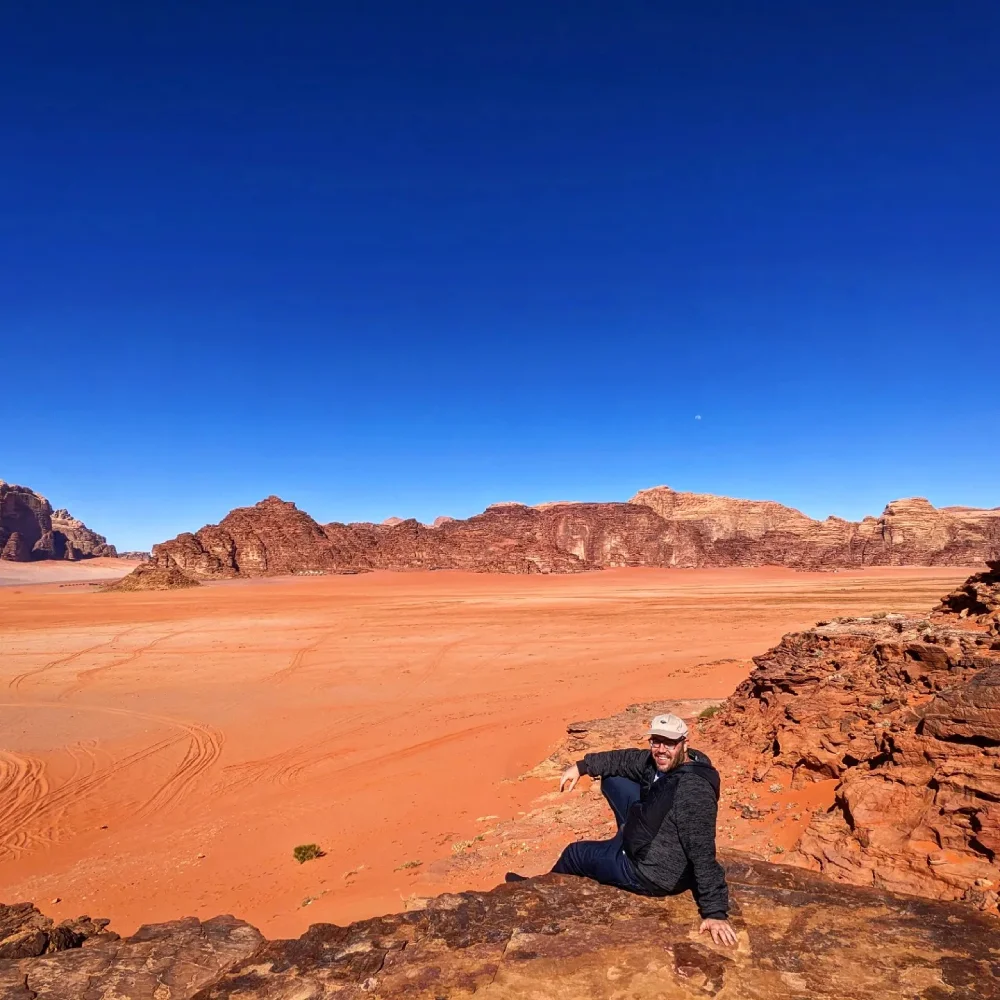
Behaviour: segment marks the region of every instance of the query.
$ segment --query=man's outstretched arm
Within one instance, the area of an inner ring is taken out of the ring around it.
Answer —
[[[636,749],[619,750],[586,754],[584,758],[564,771],[560,780],[560,791],[572,791],[580,777],[584,775],[595,777],[609,777],[616,776],[625,777],[637,782],[641,780],[644,767],[649,760],[649,751]]]

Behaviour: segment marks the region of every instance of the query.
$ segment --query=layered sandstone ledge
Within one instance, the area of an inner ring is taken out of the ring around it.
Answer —
[[[880,1000],[887,996],[921,997],[930,1000],[996,1000],[1000,995],[995,919],[953,903],[930,902],[831,882],[808,872],[731,855],[724,858],[732,892],[737,948],[718,947],[697,933],[698,916],[689,895],[657,901],[569,877],[548,875],[528,882],[434,898],[422,909],[339,926],[317,923],[297,940],[267,941],[252,927],[231,917],[181,920],[145,927],[124,940],[85,917],[70,927],[55,928],[29,906],[0,909],[0,996],[5,1000],[73,1000],[114,997],[118,1000],[316,1000],[323,998],[437,1000],[473,996],[543,1000],[652,1000],[712,997],[769,1000],[775,997]]]
[[[219,523],[154,546],[153,559],[198,580],[308,573],[364,572],[372,570],[443,569],[511,573],[565,573],[624,566],[703,567],[778,565],[806,569],[891,565],[975,565],[1000,552],[1000,509],[936,508],[921,498],[891,502],[880,517],[851,522],[832,517],[820,522],[774,502],[742,500],[686,493],[660,487],[639,493],[627,503],[556,503],[530,507],[514,503],[495,504],[468,520],[438,518],[432,526],[391,517],[386,523],[320,524],[293,504],[272,496],[251,507],[234,509]]]

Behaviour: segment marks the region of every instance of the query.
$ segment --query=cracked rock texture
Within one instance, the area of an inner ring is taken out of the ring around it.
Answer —
[[[439,518],[431,526],[391,517],[383,523],[320,524],[290,503],[272,496],[251,507],[234,509],[220,522],[154,546],[153,558],[197,579],[308,573],[360,572],[375,569],[450,569],[510,573],[563,573],[624,566],[690,567],[780,565],[806,569],[874,565],[973,565],[1000,551],[1000,509],[935,508],[922,498],[891,502],[881,516],[854,523],[831,517],[821,522],[776,503],[675,492],[664,486],[641,492],[626,503],[549,503],[535,507],[501,502],[466,520]]]
[[[495,889],[436,897],[423,909],[354,923],[348,927],[316,924],[297,940],[264,942],[252,927],[224,916],[210,921],[185,920],[143,928],[129,939],[88,941],[82,949],[0,963],[0,999],[66,1000],[325,1000],[329,998],[406,998],[416,1000],[478,996],[548,1000],[585,998],[767,1000],[777,997],[882,1000],[887,996],[942,1000],[1000,999],[995,919],[960,905],[894,896],[883,891],[834,883],[810,872],[752,861],[736,855],[724,858],[733,892],[737,948],[724,948],[699,935],[697,913],[689,896],[653,900],[566,876],[548,876]]]
[[[108,921],[90,921],[88,917],[56,927],[28,903],[10,907],[0,905],[0,932],[9,936],[0,940],[0,1000],[177,1000],[191,997],[205,985],[217,980],[224,971],[253,954],[263,943],[263,936],[251,926],[226,915],[202,922],[193,917],[145,927],[126,939],[103,929]],[[50,937],[68,925],[75,938],[54,948],[11,954],[6,950],[10,940],[38,933],[35,925],[47,923]],[[17,920],[22,922],[23,931],[16,930]]]
[[[105,556],[115,557],[117,553],[114,546],[108,544],[105,537],[94,532],[64,509],[53,511],[47,499],[26,487],[9,484],[0,479],[0,559],[24,562],[39,559],[60,559],[75,560],[92,557]]]
[[[786,635],[778,646],[753,659],[757,666],[715,717],[702,726],[702,742],[710,753],[728,762],[741,761],[757,782],[802,786],[816,780],[838,779],[834,808],[814,813],[790,860],[851,882],[944,899],[963,899],[982,909],[996,909],[1000,872],[1000,633],[996,618],[1000,588],[1000,563],[992,562],[989,572],[973,576],[924,620],[894,615],[831,621],[804,632]]]
[[[106,931],[108,920],[92,920],[86,916],[56,924],[49,918],[43,915],[30,902],[11,905],[0,904],[0,960],[32,958],[54,952],[77,948],[95,939],[115,941],[119,935]]]

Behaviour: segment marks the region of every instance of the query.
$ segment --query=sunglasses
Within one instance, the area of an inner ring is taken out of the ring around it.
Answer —
[[[649,737],[649,743],[651,747],[664,746],[664,747],[673,748],[684,742],[684,737],[672,739],[661,737]]]

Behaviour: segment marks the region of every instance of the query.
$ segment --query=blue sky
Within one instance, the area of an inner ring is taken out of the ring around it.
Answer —
[[[936,504],[1000,505],[997,369],[1000,290],[999,6],[992,2],[695,3],[494,2],[149,3],[9,4],[0,15],[0,298],[4,392],[0,477],[35,487],[125,548],[145,547],[275,492],[325,521],[472,514],[494,500],[621,499],[648,485],[780,500],[816,516],[861,517],[899,496],[926,495]]]

